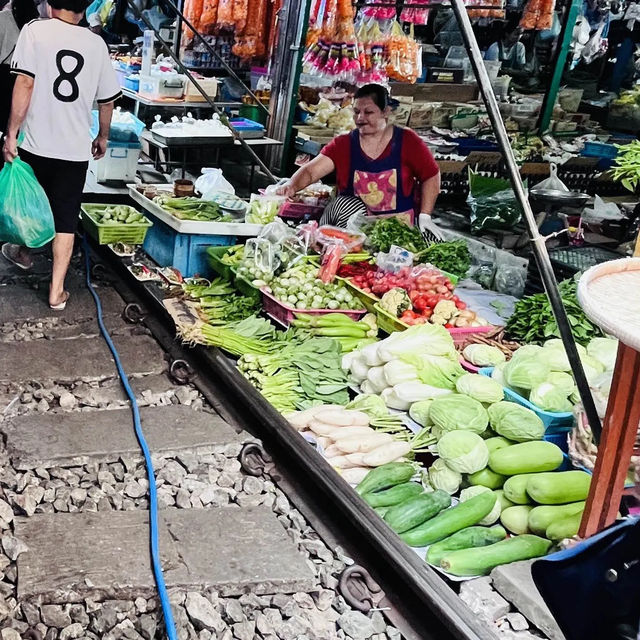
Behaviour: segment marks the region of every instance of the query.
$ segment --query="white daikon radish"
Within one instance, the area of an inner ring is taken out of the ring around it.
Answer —
[[[360,484],[371,470],[370,468],[362,467],[356,467],[348,469],[341,471],[341,476],[348,484],[352,485],[356,485]]]
[[[394,461],[409,454],[412,448],[411,444],[407,442],[397,441],[383,445],[369,452],[362,458],[365,465],[373,467],[377,467]]]
[[[337,469],[347,469],[352,468],[357,466],[349,461],[345,455],[335,456],[326,461],[333,467]]]
[[[342,438],[336,441],[336,445],[343,453],[369,452],[385,444],[389,444],[394,440],[392,435],[385,433],[374,433],[366,436],[352,436],[348,438]]]
[[[365,413],[361,411],[355,410],[349,410],[349,414],[350,413],[353,419],[353,423],[351,423],[355,426],[370,426],[370,417]]]
[[[330,444],[325,448],[323,453],[326,458],[331,458],[333,457],[342,455],[342,453],[340,449],[334,444]]]
[[[332,444],[332,440],[328,437],[316,436],[316,441],[323,450],[327,448]]]
[[[330,436],[333,431],[340,428],[335,425],[322,422],[315,419],[312,419],[309,424],[309,428],[318,436]]]
[[[317,413],[316,412],[315,419],[328,424],[332,424],[338,427],[349,426],[353,424],[353,417],[350,412],[344,409],[340,410],[331,409],[333,410],[324,410]]]
[[[349,454],[346,456],[349,461],[350,462],[357,465],[358,466],[364,466],[362,461],[363,457],[365,454],[362,452],[356,452],[358,453],[353,453]]]
[[[365,437],[374,433],[376,431],[370,427],[362,426],[351,426],[349,427],[339,427],[334,430],[329,437],[335,442],[341,439],[354,436]]]

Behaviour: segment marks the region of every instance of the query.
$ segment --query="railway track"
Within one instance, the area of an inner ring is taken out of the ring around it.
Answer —
[[[117,346],[142,411],[142,424],[153,455],[161,514],[160,531],[162,562],[179,638],[239,640],[390,639],[493,639],[496,635],[465,606],[448,584],[400,542],[311,448],[302,446],[298,436],[272,407],[241,377],[229,359],[215,349],[186,349],[178,344],[157,288],[132,281],[122,265],[100,249],[92,272],[105,310],[105,322]],[[142,638],[148,640],[165,636],[148,554],[148,481],[131,423],[131,414],[111,358],[97,328],[94,304],[85,286],[81,261],[76,257],[69,281],[72,298],[64,315],[51,313],[45,303],[48,263],[40,256],[33,274],[22,274],[2,265],[0,275],[0,427],[3,437],[0,479],[0,639]]]

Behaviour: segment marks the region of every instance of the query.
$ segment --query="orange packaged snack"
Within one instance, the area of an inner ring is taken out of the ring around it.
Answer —
[[[205,34],[210,34],[214,33],[217,25],[218,5],[218,0],[204,0],[200,5],[201,14],[200,12],[198,31]]]
[[[204,0],[186,0],[184,6],[184,16],[196,30],[200,30],[201,16],[203,12],[203,8]],[[194,35],[192,30],[183,23],[182,33],[183,35],[183,44],[187,44],[193,39]]]
[[[235,33],[242,33],[246,27],[247,22],[248,0],[234,0],[233,5],[233,19],[235,26]]]
[[[234,0],[219,0],[217,14],[217,27],[220,29],[231,29],[235,27],[234,16]]]

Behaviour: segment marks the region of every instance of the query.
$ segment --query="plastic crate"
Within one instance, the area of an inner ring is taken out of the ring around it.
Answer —
[[[317,220],[321,218],[325,208],[324,206],[309,205],[301,203],[285,202],[280,209],[278,213],[278,216],[284,219],[300,221]]]
[[[595,246],[585,246],[581,247],[563,247],[549,250],[549,255],[557,276],[561,279],[565,279],[572,276],[578,272],[584,271],[598,264],[608,261],[618,259],[623,256],[610,250]]]
[[[366,310],[372,313],[376,313],[376,305],[380,300],[377,296],[367,293],[355,285],[347,278],[342,278],[338,277],[337,279],[341,281],[348,290],[362,302]]]
[[[214,272],[226,280],[232,283],[234,276],[231,265],[226,264],[222,261],[222,257],[226,254],[228,250],[241,245],[232,245],[230,246],[212,246],[207,248],[207,253],[210,265]]]
[[[289,327],[296,316],[296,312],[311,315],[324,315],[332,313],[342,313],[356,321],[363,317],[367,312],[365,309],[361,310],[321,309],[323,310],[314,309],[310,310],[302,309],[297,309],[278,300],[264,289],[261,289],[264,310],[266,314],[279,324],[285,327]]]
[[[105,210],[113,205],[97,204],[82,204],[81,209],[82,209],[81,218],[85,231],[101,245],[112,244],[112,243],[121,242],[134,245],[143,243],[149,228],[153,226],[152,222],[146,218],[139,222],[126,224],[122,223],[100,224],[94,216],[96,212]],[[133,212],[138,212],[134,207],[127,207]]]
[[[258,300],[261,298],[261,293],[260,289],[256,287],[248,280],[242,276],[238,275],[236,269],[232,268],[231,270],[233,283],[236,289],[246,296],[253,299]]]
[[[544,424],[546,435],[566,433],[572,429],[574,424],[574,416],[572,412],[549,412],[541,409],[517,393],[507,387],[503,387],[506,399],[521,405],[531,410],[538,415]],[[494,367],[486,367],[479,370],[479,374],[490,377]]]
[[[614,159],[618,154],[618,149],[613,145],[600,142],[589,141],[585,143],[584,148],[581,153],[582,156],[603,158],[608,159]]]
[[[124,80],[124,87],[131,90],[138,93],[140,81],[139,78],[131,79],[133,78],[127,77]]]
[[[458,153],[461,155],[468,155],[473,151],[498,151],[498,146],[495,142],[474,138],[459,138],[454,141],[458,144]]]
[[[141,148],[140,142],[120,142],[108,141],[107,148],[105,156],[97,160],[91,159],[89,165],[90,170],[94,173],[97,182],[102,183],[110,181],[135,182]]]

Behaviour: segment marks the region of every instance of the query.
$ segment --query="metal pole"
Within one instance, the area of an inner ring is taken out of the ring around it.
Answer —
[[[595,438],[599,443],[601,432],[601,425],[583,368],[579,356],[546,247],[544,237],[540,235],[518,168],[491,83],[463,0],[452,0],[451,5],[459,25],[465,46],[499,145],[505,161],[514,193],[522,209],[530,238],[542,278],[576,382],[588,420]]]
[[[581,0],[573,0],[567,10],[566,17],[561,30],[554,67],[554,70],[548,92],[546,94],[543,103],[539,129],[540,133],[544,133],[548,128],[552,115],[570,48],[573,31],[581,5]]]
[[[194,35],[220,63],[227,73],[243,86],[246,91],[257,103],[259,107],[263,109],[268,116],[270,115],[269,110],[257,97],[251,89],[240,78],[235,72],[218,53],[195,28],[182,12],[172,0],[164,0],[168,5],[175,10],[178,15],[180,20],[194,33]]]
[[[133,11],[136,17],[144,22],[148,29],[153,31],[157,40],[166,52],[176,63],[181,72],[188,77],[206,101],[212,108],[216,114],[222,115],[220,111],[215,103],[193,76],[190,70],[186,68],[172,49],[160,35],[159,31],[151,24],[138,8],[132,0],[128,0],[128,5]],[[234,139],[239,141],[243,147],[253,158],[273,183],[276,183],[278,180],[251,147],[247,143],[241,135],[230,125],[228,125]]]

